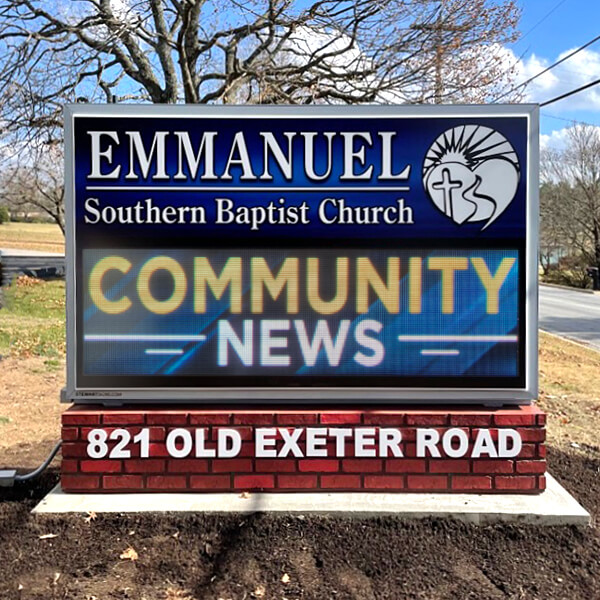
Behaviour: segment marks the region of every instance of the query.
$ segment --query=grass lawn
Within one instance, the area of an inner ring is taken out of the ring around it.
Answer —
[[[0,354],[21,358],[33,356],[42,356],[49,360],[58,360],[64,358],[65,348],[65,281],[52,281],[46,282],[28,277],[20,277],[9,287],[3,289],[3,307],[0,311]]]
[[[0,247],[44,251],[55,253],[64,253],[64,237],[59,227],[55,224],[43,223],[20,223],[13,222],[0,225]]]

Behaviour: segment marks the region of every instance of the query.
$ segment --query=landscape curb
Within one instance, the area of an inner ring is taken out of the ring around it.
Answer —
[[[501,495],[420,493],[416,494],[360,493],[301,493],[287,494],[275,493],[209,494],[167,493],[88,494],[64,493],[58,484],[31,512],[35,514],[80,513],[147,513],[160,512],[186,513],[195,512],[221,514],[234,513],[241,514],[270,513],[299,515],[318,514],[358,517],[394,516],[409,519],[436,518],[450,518],[477,525],[504,523],[532,525],[572,525],[585,526],[590,524],[590,514],[551,476],[547,474],[547,488],[543,493],[534,495],[510,494]]]

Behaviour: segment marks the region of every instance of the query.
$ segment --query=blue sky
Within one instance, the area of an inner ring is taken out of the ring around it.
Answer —
[[[510,47],[514,54],[522,60],[522,72],[517,76],[516,84],[536,74],[566,54],[600,35],[600,0],[519,0],[522,11],[520,26],[521,39]],[[594,80],[600,78],[600,40],[533,82],[528,89],[526,100],[541,103]],[[560,143],[561,131],[570,125],[569,120],[579,120],[600,126],[600,84],[595,87],[541,109],[541,130],[545,140],[550,143]]]

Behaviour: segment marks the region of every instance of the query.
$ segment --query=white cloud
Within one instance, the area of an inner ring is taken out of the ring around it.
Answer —
[[[600,78],[600,52],[586,49],[573,56],[544,74],[538,77],[525,88],[525,101],[536,102],[543,102],[554,98]],[[554,112],[562,112],[570,110],[600,110],[600,85],[588,89],[551,105]],[[551,60],[533,55],[518,65],[519,75],[516,79],[517,83],[523,82],[541,72],[551,64],[571,53],[573,48],[560,53],[556,58]]]
[[[568,133],[569,127],[562,128],[564,129],[555,130],[550,134],[544,134],[540,135],[540,149],[543,150],[548,149],[557,150],[561,150],[565,147],[568,137]]]

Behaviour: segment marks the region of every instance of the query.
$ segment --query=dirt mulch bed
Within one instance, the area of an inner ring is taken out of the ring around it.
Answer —
[[[222,517],[202,515],[100,515],[93,519],[83,515],[57,516],[31,516],[29,511],[57,479],[56,472],[48,474],[35,485],[0,492],[0,598],[8,600],[107,600],[118,599],[173,600],[281,598],[331,599],[412,598],[437,599],[562,598],[571,600],[600,598],[600,531],[596,528],[511,526],[505,525],[478,527],[447,520],[404,521],[396,518],[349,519],[334,517],[287,517],[263,515]],[[550,452],[550,470],[596,517],[600,512],[600,451],[592,448]]]

